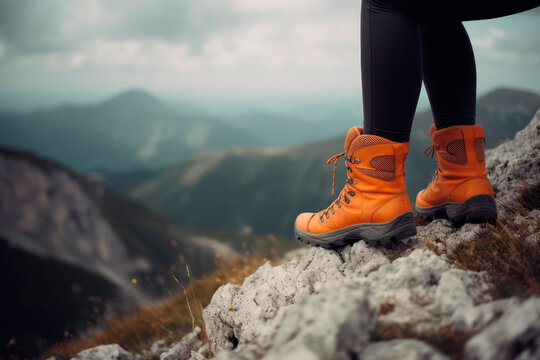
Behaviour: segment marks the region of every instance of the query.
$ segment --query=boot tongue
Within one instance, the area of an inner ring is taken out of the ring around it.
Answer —
[[[353,141],[359,136],[363,134],[363,128],[361,127],[352,127],[348,132],[346,136],[344,148],[346,154],[348,154],[348,151]]]

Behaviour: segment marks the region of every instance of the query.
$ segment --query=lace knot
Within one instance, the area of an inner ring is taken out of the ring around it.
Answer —
[[[427,147],[424,151],[424,155],[427,157],[429,157],[433,158],[433,156],[435,153],[435,146],[434,144],[432,145]]]

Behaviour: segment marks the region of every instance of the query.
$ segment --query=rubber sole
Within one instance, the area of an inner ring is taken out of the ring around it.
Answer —
[[[493,222],[497,219],[497,210],[496,203],[493,197],[489,195],[477,195],[470,198],[463,203],[448,202],[432,207],[423,207],[415,205],[416,213],[422,217],[429,220],[440,218],[446,218],[456,225],[460,225],[468,222],[472,223]]]
[[[403,239],[417,234],[416,226],[412,212],[407,212],[400,215],[391,221],[384,223],[363,223],[350,226],[327,233],[319,234],[304,232],[295,226],[295,238],[300,241],[312,246],[320,246],[326,248],[333,248],[340,247],[363,240],[372,245],[385,245],[393,241]]]

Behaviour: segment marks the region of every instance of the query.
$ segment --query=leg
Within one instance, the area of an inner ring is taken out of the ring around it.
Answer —
[[[476,95],[476,68],[473,50],[467,33],[463,25],[459,22],[441,22],[443,23],[419,24],[418,29],[421,45],[424,84],[428,94],[435,122],[436,128],[440,129],[456,125],[475,125]]]
[[[469,39],[460,21],[484,19],[504,16],[527,10],[540,5],[540,0],[515,0],[511,1],[475,0],[434,1],[430,0],[362,0],[361,36],[361,58],[365,133],[378,135],[394,141],[404,142],[409,140],[409,136],[421,86],[422,70],[420,48],[422,49],[424,62],[424,78],[437,124],[441,128],[457,124],[474,124],[476,85],[476,73],[473,54]],[[447,53],[451,49],[455,61],[450,63]]]
[[[414,115],[421,87],[422,77],[420,47],[417,31],[417,23],[411,18],[397,9],[388,7],[383,1],[363,0],[362,5],[361,34],[361,58],[364,116],[364,133],[378,135],[393,141],[404,142],[408,141]]]

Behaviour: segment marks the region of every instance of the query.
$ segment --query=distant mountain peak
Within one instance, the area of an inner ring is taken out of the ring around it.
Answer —
[[[150,106],[162,106],[163,104],[159,99],[149,92],[145,90],[141,89],[131,89],[121,92],[110,99],[105,103],[124,106],[127,105]]]
[[[540,98],[540,94],[533,91],[519,89],[505,88],[497,88],[487,93],[478,99],[478,103],[482,103],[493,102],[497,104],[502,104],[506,105],[509,103],[515,104],[516,103],[521,103],[528,102],[537,103],[539,98]]]

